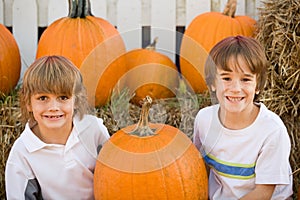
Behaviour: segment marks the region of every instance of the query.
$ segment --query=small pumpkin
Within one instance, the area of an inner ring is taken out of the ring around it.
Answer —
[[[103,146],[98,156],[95,169],[94,178],[94,189],[95,199],[107,200],[110,199],[134,199],[138,200],[175,199],[179,200],[192,199],[208,199],[208,181],[206,169],[203,160],[198,151],[189,138],[177,128],[164,124],[153,124],[148,122],[148,115],[152,100],[148,95],[144,101],[139,123],[122,129],[115,133]]]
[[[124,54],[123,58],[126,63],[127,72],[125,73],[120,81],[119,88],[126,87],[134,94],[131,102],[139,106],[141,102],[146,96],[150,96],[153,99],[157,99],[170,98],[175,96],[176,91],[175,91],[178,86],[178,82],[179,76],[175,63],[167,56],[155,50],[158,39],[156,36],[153,43],[144,48],[139,48],[131,50]]]
[[[70,59],[79,69],[83,61],[92,50],[100,43],[110,39],[110,48],[114,48],[116,54],[125,52],[125,45],[119,33],[115,27],[106,20],[92,15],[91,11],[90,2],[89,0],[69,0],[69,13],[67,17],[63,17],[55,21],[47,27],[42,34],[38,44],[36,58],[38,58],[47,55],[61,55]]]
[[[223,13],[217,12],[207,12],[196,16],[188,26],[183,35],[180,51],[180,73],[186,78],[193,88],[196,93],[200,93],[207,89],[204,78],[204,64],[208,53],[215,44],[226,37],[240,35],[254,37],[256,21],[248,16],[235,16],[237,0],[228,0]]]
[[[2,24],[0,24],[0,97],[2,92],[5,95],[9,93],[12,89],[14,89],[18,82],[20,77],[21,65],[21,58],[18,46],[13,36],[9,30]]]

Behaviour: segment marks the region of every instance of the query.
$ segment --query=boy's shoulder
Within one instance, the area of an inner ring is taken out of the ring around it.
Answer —
[[[101,123],[104,121],[100,118],[99,118],[96,116],[88,114],[87,114],[85,115],[81,118],[79,116],[75,116],[73,122],[76,125],[82,127],[83,125],[83,128],[91,125],[96,123],[97,125],[100,122]]]
[[[267,106],[262,103],[260,103],[260,120],[265,124],[272,124],[273,127],[285,127],[285,126],[282,120],[279,115],[267,108]]]
[[[100,118],[96,116],[92,115],[85,115],[81,118],[78,117],[80,116],[75,116],[73,120],[73,123],[77,130],[79,134],[82,134],[88,132],[93,132],[98,133],[99,131],[101,132],[106,131],[103,129],[106,129],[103,122],[103,119]]]
[[[219,108],[219,104],[215,104],[215,105],[208,106],[200,109],[197,114],[195,118],[195,122],[198,123],[196,122],[201,122],[202,124],[209,123],[212,121],[213,117],[215,117],[216,113],[217,113]]]
[[[213,105],[201,108],[198,112],[197,115],[203,116],[201,115],[205,115],[204,116],[210,115],[216,112],[218,112],[219,106],[219,104],[214,104],[216,105]]]

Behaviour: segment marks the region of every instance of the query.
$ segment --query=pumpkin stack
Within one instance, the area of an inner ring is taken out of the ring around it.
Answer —
[[[235,16],[237,0],[228,0],[223,13],[217,12],[207,12],[196,16],[188,26],[183,35],[180,51],[180,72],[187,80],[191,85],[195,93],[200,93],[207,89],[204,78],[204,64],[208,53],[215,44],[226,37],[239,35],[250,36],[254,36],[256,21],[248,16]]]
[[[136,125],[131,125],[116,132],[104,145],[99,154],[94,175],[94,187],[95,199],[107,200],[110,199],[138,200],[175,199],[179,200],[192,199],[208,199],[208,186],[207,173],[205,167],[204,162],[196,148],[188,137],[178,129],[165,124],[156,124],[148,123],[148,115],[152,100],[148,95],[144,100],[140,120]]]
[[[0,24],[0,98],[3,94],[6,95],[14,89],[18,82],[20,77],[21,65],[21,59],[19,49],[17,44],[12,34],[11,33],[4,25]]]

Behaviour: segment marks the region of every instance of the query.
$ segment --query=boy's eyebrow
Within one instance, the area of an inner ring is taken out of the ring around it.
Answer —
[[[255,76],[252,74],[247,74],[245,73],[243,74],[247,77],[253,78]]]
[[[225,72],[217,73],[221,76],[225,76],[230,74],[232,72],[228,71],[223,71]],[[255,76],[253,74],[245,73],[244,72],[244,76],[252,78]]]
[[[222,76],[230,74],[230,72],[225,71],[217,74],[221,75],[219,76]]]

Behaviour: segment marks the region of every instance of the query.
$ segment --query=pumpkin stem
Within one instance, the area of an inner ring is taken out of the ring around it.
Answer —
[[[73,18],[78,18],[76,17],[85,18],[87,16],[93,16],[91,12],[91,7],[90,0],[69,0],[69,12],[68,17]]]
[[[129,134],[134,135],[141,137],[148,136],[156,135],[155,134],[150,128],[148,125],[149,124],[148,117],[150,108],[152,104],[152,99],[150,96],[146,96],[143,100],[142,109],[140,116],[140,118],[136,128]]]
[[[156,45],[158,40],[158,37],[155,37],[152,43],[148,45],[145,49],[151,50],[155,50],[156,49]]]
[[[237,4],[237,0],[228,0],[223,12],[223,14],[229,16],[233,18],[235,17],[236,8]]]

